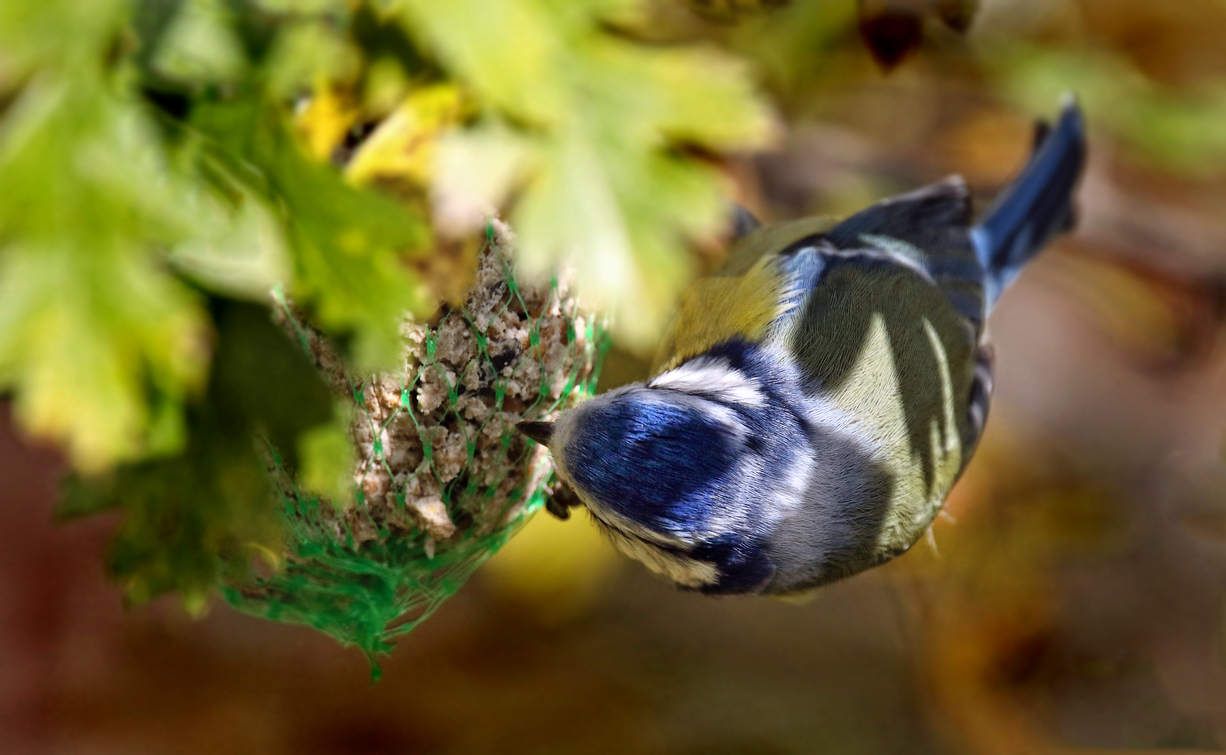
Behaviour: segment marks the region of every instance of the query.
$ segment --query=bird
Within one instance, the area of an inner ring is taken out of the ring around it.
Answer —
[[[737,232],[724,266],[685,291],[648,380],[611,390],[563,411],[555,420],[518,423],[521,433],[548,447],[557,473],[619,550],[683,588],[713,595],[802,596],[902,555],[927,532],[977,447],[987,418],[993,385],[993,350],[984,330],[988,313],[1026,264],[1075,222],[1074,195],[1086,162],[1085,124],[1079,105],[1070,94],[1053,127],[1037,121],[1034,147],[1023,168],[976,222],[966,184],[957,176],[879,202],[839,222],[815,217],[763,226],[746,211],[737,212]]]

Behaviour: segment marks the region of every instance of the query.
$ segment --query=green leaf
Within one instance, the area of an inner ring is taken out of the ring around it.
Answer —
[[[599,305],[610,308],[618,319],[618,333],[631,347],[652,345],[672,310],[676,294],[688,282],[691,272],[683,234],[712,233],[722,219],[722,200],[713,175],[702,167],[676,157],[633,152],[615,153],[578,130],[546,144],[536,154],[538,165],[513,216],[526,270],[546,271],[557,258],[569,259],[585,292]],[[671,213],[661,216],[659,204],[671,208]]]
[[[582,292],[589,301],[614,309],[616,334],[631,348],[646,349],[652,345],[691,272],[686,240],[713,235],[723,222],[719,174],[676,148],[687,145],[722,151],[761,147],[772,135],[771,122],[744,68],[710,50],[652,47],[606,31],[602,21],[628,4],[598,0],[562,3],[551,0],[515,0],[491,5],[473,0],[431,3],[405,0],[392,5],[411,32],[479,95],[494,117],[446,143],[439,158],[438,213],[449,224],[484,201],[499,203],[517,197],[510,220],[519,238],[518,248],[527,272],[541,277],[561,263],[574,265]]]
[[[409,253],[420,253],[429,237],[422,218],[386,196],[347,185],[331,167],[310,161],[287,137],[270,144],[267,165],[274,187],[287,204],[290,236],[298,272],[292,294],[314,305],[317,322],[327,330],[353,333],[352,357],[359,370],[388,369],[401,358],[400,325],[406,313],[427,317],[438,304],[406,264]]]
[[[281,224],[266,202],[246,187],[238,186],[232,190],[238,193],[231,208],[222,207],[203,191],[195,208],[200,214],[221,213],[225,219],[209,225],[208,231],[175,244],[169,251],[169,259],[176,270],[197,284],[217,294],[268,304],[270,291],[291,278],[289,253]]]
[[[76,477],[69,482],[61,514],[69,516],[118,507],[126,513],[108,556],[108,571],[125,585],[128,599],[139,602],[174,589],[190,601],[198,601],[214,587],[223,571],[241,571],[252,553],[276,550],[282,533],[263,446],[266,440],[292,470],[297,465],[296,438],[312,430],[336,425],[332,396],[304,354],[270,320],[267,308],[215,299],[213,308],[220,342],[210,371],[208,392],[189,409],[190,441],[182,453],[171,457],[124,466],[109,475],[94,478]]]
[[[529,0],[514,0],[492,3],[470,0],[435,2],[431,0],[402,0],[390,4],[403,20],[406,30],[440,58],[490,106],[517,118],[543,125],[549,125],[565,119],[576,107],[566,70],[556,66],[564,61],[571,30],[567,28],[568,14],[551,14],[546,3]],[[574,4],[581,7],[592,4],[581,0]]]
[[[32,73],[41,66],[52,66],[62,69],[92,70],[97,68],[97,58],[121,27],[129,8],[128,0],[90,0],[84,3],[73,0],[10,0],[0,3],[0,73],[8,66],[19,77]]]
[[[238,80],[246,71],[247,61],[241,44],[231,24],[231,12],[222,0],[184,0],[181,10],[170,23],[158,45],[153,60],[153,68],[164,75],[184,81],[206,81],[213,82]]]
[[[353,478],[354,448],[347,421],[338,421],[325,425],[321,425],[303,434],[298,442],[298,453],[301,460],[301,472],[299,479],[305,488],[333,501],[346,501],[353,495]]]
[[[270,92],[279,97],[288,98],[301,96],[321,81],[347,81],[355,78],[363,62],[360,52],[347,44],[332,25],[313,19],[287,26],[278,36],[265,67],[264,75]]]
[[[400,324],[406,312],[425,317],[437,304],[406,262],[414,254],[420,254],[430,239],[423,217],[385,195],[347,185],[334,168],[305,157],[277,115],[251,102],[204,104],[193,113],[193,121],[228,158],[234,176],[279,210],[295,276],[288,286],[291,297],[299,304],[313,308],[313,321],[332,333],[352,335],[352,356],[360,371],[392,367],[400,355]]]
[[[99,470],[146,453],[165,452],[168,440],[180,438],[174,406],[201,386],[207,355],[207,325],[196,295],[165,269],[154,247],[192,234],[195,222],[182,208],[183,188],[160,160],[156,133],[133,105],[110,96],[100,82],[47,79],[28,87],[9,116],[0,137],[0,184],[13,188],[14,200],[0,205],[0,314],[0,387],[14,389],[17,416],[31,433],[63,443],[78,469]],[[157,414],[160,430],[151,434],[152,415]]]

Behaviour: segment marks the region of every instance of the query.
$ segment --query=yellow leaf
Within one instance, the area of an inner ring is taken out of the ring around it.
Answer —
[[[346,169],[345,177],[351,184],[364,185],[377,180],[399,180],[416,187],[429,186],[434,172],[434,162],[439,138],[455,127],[465,110],[459,91],[454,85],[439,85],[416,90],[363,142]]]
[[[298,134],[308,154],[318,161],[327,161],[343,140],[356,121],[359,111],[345,94],[329,86],[320,86],[307,104],[299,114],[296,123]]]

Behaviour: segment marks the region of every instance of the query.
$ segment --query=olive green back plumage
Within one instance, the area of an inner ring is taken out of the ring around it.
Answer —
[[[682,296],[677,314],[662,342],[653,365],[653,376],[664,372],[720,343],[736,338],[762,343],[770,325],[786,312],[780,301],[786,282],[776,258],[779,251],[790,247],[802,239],[830,230],[837,222],[831,218],[814,217],[758,228],[735,240],[722,267],[714,274],[696,281]]]

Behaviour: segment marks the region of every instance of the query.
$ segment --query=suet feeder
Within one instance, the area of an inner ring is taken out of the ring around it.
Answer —
[[[309,625],[373,656],[390,649],[392,640],[412,630],[441,604],[543,504],[554,477],[546,451],[517,433],[515,424],[526,419],[547,419],[593,392],[607,340],[599,319],[585,310],[564,279],[555,277],[547,286],[532,286],[517,279],[511,258],[512,236],[500,223],[489,224],[475,279],[462,307],[444,307],[433,324],[406,322],[403,328],[403,368],[394,373],[363,377],[351,374],[331,343],[288,307],[281,313],[332,388],[354,404],[350,431],[356,454],[352,498],[335,502],[301,489],[270,448],[270,470],[288,534],[277,568],[249,583],[225,585],[222,595],[238,609],[275,620]]]

